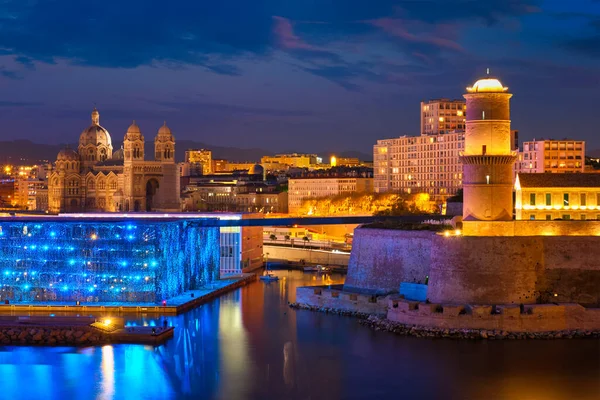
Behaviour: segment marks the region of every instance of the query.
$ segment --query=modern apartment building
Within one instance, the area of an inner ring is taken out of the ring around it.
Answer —
[[[585,142],[572,140],[536,140],[523,143],[523,149],[520,153],[515,168],[515,173],[542,173],[546,172],[559,173],[583,173],[585,166]]]
[[[290,178],[288,182],[288,207],[290,213],[295,213],[301,208],[303,200],[311,198],[319,198],[340,195],[338,194],[373,192],[373,178],[354,177],[350,176],[327,177],[323,177],[309,178]]]
[[[465,100],[434,99],[426,102],[421,102],[421,135],[430,135],[447,134],[453,132],[460,132],[465,130],[466,118],[466,104]]]
[[[429,193],[433,199],[440,200],[453,195],[462,187],[462,165],[459,159],[459,153],[464,149],[464,132],[423,136],[405,136],[393,139],[378,140],[374,148],[374,192],[379,193],[387,192],[406,193]]]

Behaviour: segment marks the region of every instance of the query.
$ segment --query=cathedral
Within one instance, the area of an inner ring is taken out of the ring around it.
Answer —
[[[53,169],[48,178],[48,193],[49,211],[53,213],[78,212],[180,211],[179,169],[175,161],[175,139],[166,123],[159,129],[154,141],[154,161],[145,161],[144,146],[144,138],[135,120],[125,134],[122,148],[114,152],[110,133],[100,125],[98,109],[93,108],[91,125],[81,133],[77,150],[67,148],[60,151]]]

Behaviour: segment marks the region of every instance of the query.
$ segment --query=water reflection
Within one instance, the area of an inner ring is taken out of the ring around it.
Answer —
[[[0,347],[0,383],[2,398],[31,399],[346,399],[397,398],[433,399],[442,398],[477,399],[600,399],[600,343],[592,340],[503,342],[436,340],[398,337],[366,328],[349,318],[289,309],[287,301],[294,301],[296,286],[310,284],[338,284],[343,279],[339,276],[323,277],[299,272],[277,271],[281,281],[270,283],[257,282],[180,316],[166,318],[147,315],[129,318],[128,323],[153,326],[171,325],[176,327],[174,338],[161,347],[122,345],[80,349],[64,348]]]

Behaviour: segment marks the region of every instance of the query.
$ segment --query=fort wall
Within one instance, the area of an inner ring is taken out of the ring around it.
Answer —
[[[430,271],[431,243],[436,234],[429,231],[407,231],[383,229],[370,229],[364,228],[355,230],[352,250],[348,267],[348,272],[344,287],[344,290],[376,294],[397,293],[401,282],[424,282]]]

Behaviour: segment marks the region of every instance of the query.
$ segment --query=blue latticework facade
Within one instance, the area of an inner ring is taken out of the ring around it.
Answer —
[[[201,227],[202,220],[99,219],[49,218],[0,218],[0,301],[23,302],[81,301],[86,302],[129,302],[158,303],[187,291],[201,288],[219,278],[219,227]]]

